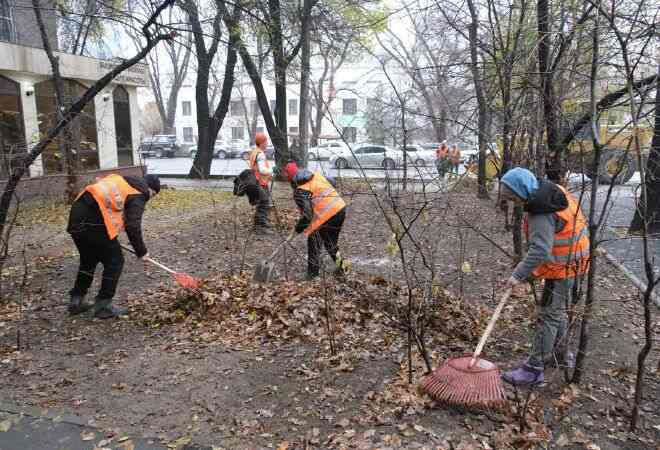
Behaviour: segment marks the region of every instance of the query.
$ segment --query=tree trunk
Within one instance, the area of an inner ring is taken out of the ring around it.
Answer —
[[[305,168],[308,162],[309,134],[308,118],[309,114],[309,88],[310,68],[311,46],[310,39],[311,17],[312,0],[304,0],[303,14],[302,19],[302,38],[301,69],[300,92],[299,117],[299,122],[298,126],[300,139],[299,154],[295,155],[295,159],[300,162]]]
[[[270,20],[271,20],[270,27],[271,45],[273,49],[276,103],[275,112],[275,123],[280,132],[280,137],[277,141],[273,138],[273,142],[275,149],[275,158],[277,167],[283,167],[290,158],[287,135],[288,135],[287,112],[286,71],[288,64],[285,56],[282,29],[280,4],[279,0],[268,0]]]
[[[651,144],[651,148],[644,174],[645,178],[644,182],[646,186],[646,199],[641,199],[636,210],[629,229],[630,233],[638,233],[643,231],[646,223],[646,231],[648,235],[651,235],[660,233],[660,67],[659,69],[656,84],[654,131]]]
[[[549,26],[549,19],[550,21],[548,0],[538,0],[537,5],[538,45],[538,55],[542,92],[542,101],[545,124],[547,151],[546,155],[547,159],[546,174],[551,181],[558,183],[563,176],[564,172],[562,165],[562,152],[560,146],[558,124],[556,112],[557,104],[554,91],[553,82],[553,74],[550,62],[550,46],[551,38]]]
[[[473,0],[468,0],[468,5],[471,17],[471,22],[469,26],[469,39],[471,63],[470,66],[474,84],[478,107],[478,144],[479,148],[478,167],[478,198],[489,198],[487,186],[486,173],[486,166],[488,135],[488,108],[482,84],[481,76],[479,70],[479,61],[477,49],[478,45],[478,22],[479,18],[475,8]]]

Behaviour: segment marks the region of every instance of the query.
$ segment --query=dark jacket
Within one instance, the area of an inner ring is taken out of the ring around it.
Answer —
[[[129,185],[141,193],[127,196],[124,208],[124,216],[125,230],[129,240],[138,257],[144,256],[147,252],[143,239],[141,229],[142,218],[146,204],[150,197],[148,187],[143,178],[123,176]],[[108,236],[101,212],[97,203],[91,193],[85,192],[72,204],[67,230],[69,234],[80,233],[96,233],[100,230]]]
[[[539,187],[530,194],[523,208],[528,214],[527,220],[529,249],[525,257],[517,266],[513,274],[516,279],[523,281],[530,278],[534,270],[550,258],[556,232],[564,228],[565,222],[557,217],[556,213],[568,207],[568,201],[565,195],[556,184],[543,180],[539,180]]]
[[[301,216],[295,227],[296,232],[300,233],[308,227],[313,217],[312,194],[308,191],[298,187],[310,181],[315,173],[305,169],[298,170],[291,183],[292,187],[294,190],[294,200],[301,213]],[[334,178],[326,176],[325,177],[332,186],[336,188],[336,182]]]
[[[242,196],[247,195],[250,204],[253,205],[257,204],[260,198],[260,187],[254,174],[251,169],[246,169],[238,175],[234,180],[233,194],[236,196]]]

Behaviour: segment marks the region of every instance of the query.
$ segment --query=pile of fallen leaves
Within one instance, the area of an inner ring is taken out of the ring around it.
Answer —
[[[262,285],[253,283],[248,275],[220,275],[205,280],[199,296],[173,287],[149,292],[131,300],[132,317],[151,328],[173,325],[188,329],[204,341],[220,340],[228,344],[241,343],[259,345],[281,341],[294,341],[320,344],[325,347],[332,339],[339,347],[361,349],[384,348],[402,345],[400,337],[405,335],[401,327],[406,313],[404,291],[399,286],[389,284],[379,277],[372,277],[367,280],[351,275],[341,282],[331,277],[313,282],[280,281]],[[473,305],[441,290],[426,308],[426,328],[427,344],[434,357],[444,358],[449,353],[464,352],[475,344],[492,310],[483,305]]]

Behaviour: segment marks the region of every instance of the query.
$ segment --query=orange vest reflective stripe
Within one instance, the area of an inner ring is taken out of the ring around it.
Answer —
[[[558,279],[571,278],[584,273],[588,270],[590,258],[589,251],[589,240],[587,223],[581,211],[577,201],[564,187],[557,185],[565,194],[569,204],[567,208],[556,213],[556,217],[562,220],[565,224],[563,228],[555,233],[551,255],[551,259],[540,266],[533,272],[534,277],[548,279]],[[527,217],[525,219],[525,231],[528,231]]]
[[[249,162],[250,168],[253,172],[257,180],[260,185],[265,187],[269,184],[272,177],[269,175],[265,175],[260,173],[258,168],[257,159],[260,153],[264,155],[265,160],[264,162],[267,168],[271,167],[269,161],[265,157],[265,153],[259,147],[255,147],[251,152],[249,158]]]
[[[142,193],[128,184],[121,175],[113,174],[100,179],[95,183],[87,186],[78,196],[79,197],[85,192],[89,192],[96,201],[102,214],[108,235],[111,240],[116,238],[120,231],[124,230],[124,223],[123,212],[126,199],[130,195]]]
[[[313,217],[309,226],[305,229],[304,233],[309,236],[317,230],[332,217],[344,208],[346,204],[326,178],[317,171],[313,176],[310,181],[302,185],[298,186],[298,188],[308,191],[312,194]]]

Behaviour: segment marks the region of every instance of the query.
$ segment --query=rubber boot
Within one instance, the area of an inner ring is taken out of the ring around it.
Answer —
[[[125,308],[117,307],[112,305],[113,299],[103,299],[97,298],[94,307],[94,317],[101,319],[108,319],[128,314],[128,310]]]
[[[70,295],[70,300],[68,308],[69,315],[75,315],[83,313],[91,309],[93,305],[84,301],[84,296],[76,295]]]
[[[516,369],[502,373],[503,380],[515,386],[532,386],[540,384],[544,382],[544,371],[543,367],[532,366],[525,362],[523,365]]]

